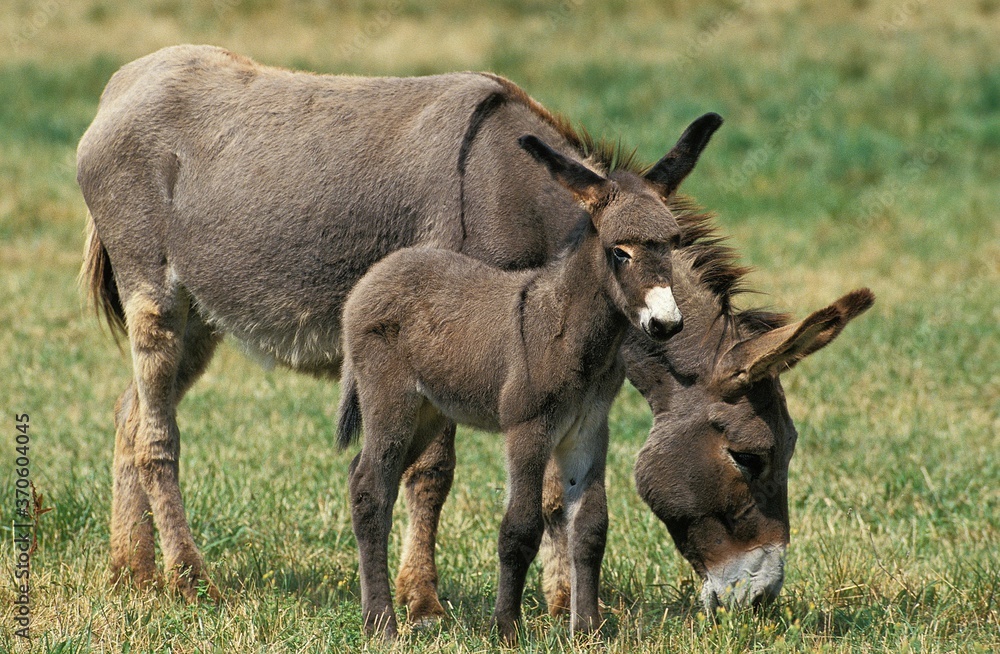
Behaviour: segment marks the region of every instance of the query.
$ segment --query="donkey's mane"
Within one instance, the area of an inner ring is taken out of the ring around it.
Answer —
[[[549,110],[539,103],[513,82],[501,76],[490,73],[483,73],[503,87],[509,98],[523,104],[550,125],[578,151],[583,158],[604,169],[605,174],[619,170],[642,175],[647,169],[637,158],[635,149],[626,150],[620,140],[612,141],[605,139],[596,139],[582,126],[575,128],[570,120],[563,115]]]
[[[692,270],[697,276],[699,282],[713,293],[719,302],[722,318],[744,336],[753,336],[788,324],[792,316],[760,308],[736,309],[733,304],[733,297],[752,291],[745,286],[746,276],[753,270],[738,263],[739,257],[737,251],[725,244],[725,238],[719,235],[711,214],[705,213],[690,200],[674,196],[669,203],[681,229],[681,247],[691,259]],[[558,131],[582,156],[609,173],[617,170],[643,175],[651,168],[639,160],[636,149],[625,150],[620,140],[594,139],[584,127],[574,128],[569,119],[544,107],[513,82],[499,75],[483,73],[503,87],[509,98],[523,104]],[[587,221],[582,221],[564,242],[564,249],[571,251],[581,238]]]
[[[747,338],[788,324],[791,319],[790,315],[761,308],[737,309],[732,300],[740,294],[754,292],[746,286],[746,279],[752,268],[740,265],[738,252],[724,243],[727,239],[719,234],[712,215],[701,211],[689,198],[675,198],[669,203],[681,229],[680,248],[691,261],[691,268],[700,283],[714,294],[720,304],[720,316]]]

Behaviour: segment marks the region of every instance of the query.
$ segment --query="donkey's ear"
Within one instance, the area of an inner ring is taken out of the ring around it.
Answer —
[[[724,396],[736,394],[767,375],[776,375],[790,368],[803,358],[830,343],[843,329],[846,324],[869,308],[874,303],[874,294],[868,289],[859,289],[844,296],[829,306],[812,314],[800,322],[781,327],[737,343],[720,360],[714,376],[714,384]]]
[[[723,119],[717,113],[706,113],[691,123],[671,150],[645,174],[647,179],[664,187],[664,196],[668,197],[674,193],[684,179],[693,169],[701,153],[716,130],[721,126]]]
[[[609,180],[587,168],[581,164],[568,158],[557,152],[536,136],[532,135],[523,135],[518,140],[519,145],[547,168],[554,178],[571,192],[582,203],[589,208],[594,206],[598,201],[606,195],[611,185]]]
[[[861,288],[853,291],[845,295],[829,306],[836,308],[840,313],[840,320],[832,332],[825,332],[814,342],[812,346],[802,353],[801,358],[813,353],[831,342],[842,331],[846,324],[870,308],[874,303],[875,297],[873,292],[867,288]]]

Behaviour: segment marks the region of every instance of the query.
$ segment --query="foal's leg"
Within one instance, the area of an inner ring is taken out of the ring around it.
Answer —
[[[365,434],[362,450],[350,465],[349,484],[353,527],[358,546],[364,629],[368,635],[380,630],[387,639],[395,638],[398,630],[391,597],[387,559],[392,512],[409,450],[413,440],[417,417],[422,400],[420,396],[384,385],[378,389],[379,378],[371,385],[360,375],[357,382],[362,409]]]
[[[554,456],[549,461],[546,471],[543,492],[543,505],[544,531],[539,553],[543,569],[543,589],[550,615],[557,616],[570,610],[571,596],[571,566],[569,553],[568,524],[563,495],[563,480]]]
[[[446,614],[437,595],[438,576],[435,561],[435,545],[440,513],[452,485],[455,465],[455,424],[449,422],[436,436],[419,457],[406,471],[403,478],[407,508],[409,516],[400,569],[396,581],[396,601],[407,606],[409,620],[415,624],[435,620]]]
[[[543,477],[552,446],[548,435],[540,421],[533,421],[508,430],[506,436],[509,499],[505,514],[501,523],[498,544],[500,571],[496,604],[492,620],[502,639],[508,643],[516,643],[524,585],[528,569],[537,554],[543,532],[542,501]]]
[[[132,293],[124,305],[132,351],[137,420],[132,452],[133,464],[150,506],[161,541],[165,569],[171,584],[189,601],[196,600],[201,592],[215,600],[222,598],[207,576],[204,562],[194,543],[185,515],[178,481],[179,435],[176,423],[176,405],[184,389],[203,368],[211,349],[209,345],[203,361],[184,361],[184,353],[189,301],[182,291],[175,288],[171,296],[142,290]],[[179,373],[182,369],[186,371],[183,379]]]

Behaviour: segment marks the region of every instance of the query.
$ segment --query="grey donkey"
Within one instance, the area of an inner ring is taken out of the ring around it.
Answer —
[[[189,526],[180,490],[178,404],[204,371],[225,334],[266,358],[303,372],[336,378],[341,366],[340,320],[345,297],[369,266],[396,249],[418,244],[455,250],[505,268],[535,267],[554,257],[584,212],[570,194],[516,144],[519,135],[535,133],[564,155],[610,170],[613,152],[578,134],[511,82],[491,74],[461,73],[415,78],[371,78],[306,74],[265,66],[221,48],[185,45],[166,48],[123,66],[106,85],[96,117],[79,143],[76,176],[91,216],[82,278],[95,304],[116,331],[127,331],[133,374],[115,406],[114,478],[110,527],[112,577],[143,586],[159,586],[155,536],[158,531],[167,583],[189,599],[220,597]],[[404,476],[409,520],[396,594],[415,621],[445,614],[436,593],[435,538],[440,511],[451,485],[454,463],[454,427],[449,425]],[[622,161],[618,171],[632,180],[617,191],[662,212],[722,119],[710,113],[695,122],[657,164],[641,172],[634,161]],[[651,192],[661,193],[661,202],[647,202]]]

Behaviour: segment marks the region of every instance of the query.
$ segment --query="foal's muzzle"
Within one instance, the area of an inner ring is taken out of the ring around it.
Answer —
[[[645,297],[645,305],[639,312],[640,325],[646,334],[652,339],[662,341],[667,339],[679,332],[683,325],[683,319],[669,286],[650,288]]]

